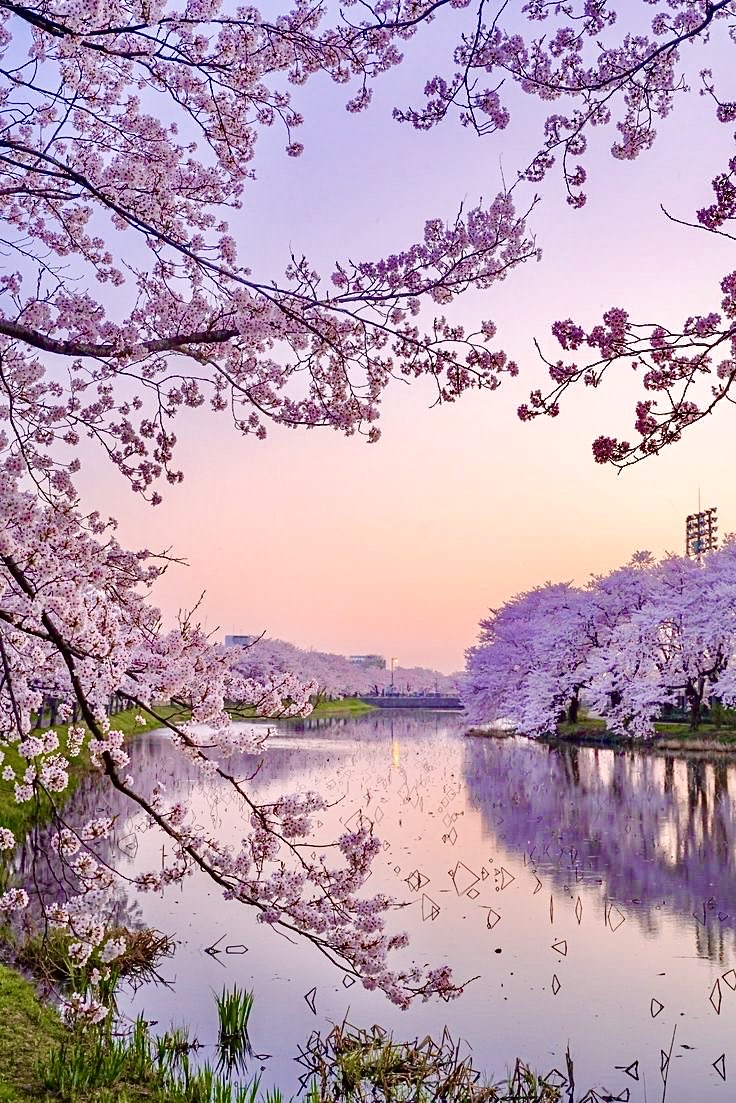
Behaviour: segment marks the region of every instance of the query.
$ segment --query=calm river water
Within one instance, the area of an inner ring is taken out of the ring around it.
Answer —
[[[258,796],[315,788],[337,799],[332,829],[359,811],[373,820],[384,845],[369,887],[388,890],[409,906],[395,915],[396,928],[411,932],[411,955],[420,962],[450,962],[458,979],[476,977],[457,1002],[419,1004],[407,1013],[393,1008],[381,995],[342,985],[342,976],[308,945],[292,945],[198,875],[165,895],[131,894],[121,902],[121,919],[149,924],[177,938],[176,956],[163,967],[172,988],[149,986],[123,998],[126,1014],[143,1013],[164,1027],[185,1022],[204,1043],[215,1040],[213,992],[232,982],[255,991],[252,1037],[265,1080],[295,1091],[300,1070],[293,1059],[310,1033],[345,1018],[362,1027],[379,1022],[405,1038],[440,1035],[444,1025],[470,1048],[476,1066],[500,1077],[518,1054],[541,1071],[563,1067],[569,1044],[580,1090],[593,1086],[637,1103],[663,1099],[663,1065],[669,1103],[736,1099],[736,758],[710,760],[573,748],[553,749],[514,739],[499,741],[464,737],[462,718],[450,714],[377,712],[360,718],[279,725],[253,786]],[[186,800],[200,822],[213,824],[219,835],[240,838],[234,810],[221,786],[180,760],[165,776],[168,798]],[[136,835],[137,821],[120,817],[114,861],[126,875],[161,862],[161,840],[151,832]],[[154,733],[134,743],[132,772],[143,776],[171,761],[165,733]],[[94,786],[80,789],[75,813],[81,817],[101,807]],[[244,760],[234,772],[249,773],[255,762]],[[314,987],[314,1013],[304,997]],[[219,955],[203,952],[216,943]]]

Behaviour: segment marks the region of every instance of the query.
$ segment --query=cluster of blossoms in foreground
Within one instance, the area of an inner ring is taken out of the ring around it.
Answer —
[[[467,651],[467,665],[461,692],[471,719],[482,722],[505,719],[519,732],[533,737],[553,732],[561,716],[575,720],[581,695],[595,711],[606,718],[608,728],[624,736],[647,737],[654,733],[654,723],[664,705],[685,701],[694,727],[699,723],[702,708],[715,696],[726,705],[736,703],[736,540],[730,537],[722,548],[698,560],[670,555],[658,563],[647,553],[637,553],[630,564],[579,588],[568,584],[548,584],[515,597],[481,621],[479,643]]]
[[[527,163],[518,165],[517,189],[560,178],[567,203],[576,210],[588,203],[589,157],[601,133],[610,132],[610,156],[628,162],[643,156],[656,144],[658,124],[676,112],[690,95],[702,97],[689,111],[698,113],[698,128],[713,128],[713,149],[721,147],[722,169],[703,185],[701,204],[694,210],[673,210],[674,219],[732,240],[736,206],[735,105],[731,76],[736,35],[736,6],[732,0],[644,0],[617,5],[606,0],[563,3],[529,0],[513,18],[506,4],[481,5],[476,26],[464,33],[453,54],[454,72],[434,75],[426,84],[423,105],[395,111],[396,118],[427,131],[453,115],[481,136],[510,128],[519,109],[518,90],[543,103],[547,111],[541,135],[533,135]],[[574,360],[543,356],[553,386],[547,394],[537,386],[517,409],[522,420],[559,414],[563,397],[574,385],[597,389],[612,367],[625,363],[636,373],[642,392],[635,404],[631,440],[603,433],[592,443],[595,461],[623,466],[657,453],[730,398],[736,377],[736,272],[729,271],[705,301],[695,300],[682,321],[650,323],[651,310],[642,306],[643,322],[623,306],[612,306],[593,327],[568,318],[554,321],[551,332],[564,352],[578,352]],[[700,140],[699,132],[679,135],[680,148]],[[699,235],[691,234],[690,245],[696,248]]]

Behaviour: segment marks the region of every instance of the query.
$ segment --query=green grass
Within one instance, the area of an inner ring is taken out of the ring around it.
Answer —
[[[25,1103],[29,1100],[45,1100],[46,1095],[37,1071],[37,1062],[49,1057],[55,1045],[60,1044],[64,1036],[64,1027],[55,1012],[38,1000],[32,985],[10,968],[0,964],[0,1103]]]
[[[15,802],[12,783],[0,782],[0,824],[13,831],[18,841],[28,834],[33,827],[48,822],[51,812],[50,800],[40,793],[37,799],[20,805]],[[111,716],[111,726],[116,730],[122,731],[126,737],[132,738],[161,725],[148,716],[143,724],[136,723],[135,717],[141,710],[133,708]],[[61,794],[57,794],[55,800],[58,805],[70,798],[83,778],[91,769],[88,753],[84,749],[79,757],[71,760],[69,787]],[[14,745],[2,743],[2,748],[5,753],[4,765],[9,764],[19,772],[23,771],[27,764],[18,753]],[[68,724],[54,726],[54,730],[59,735],[61,753],[65,752]],[[162,714],[169,714],[175,710],[161,709]],[[43,734],[51,729],[45,728],[40,730]]]
[[[218,1068],[225,1070],[245,1071],[248,1059],[252,1057],[253,1051],[249,1036],[248,1025],[253,1006],[253,994],[233,986],[232,990],[223,989],[221,994],[215,996],[218,1016]]]
[[[367,704],[359,699],[351,697],[334,700],[319,699],[314,705],[313,709],[305,719],[309,719],[335,715],[357,715],[375,710],[376,706]],[[251,719],[269,720],[273,722],[294,722],[303,718],[295,717],[273,717],[263,716],[257,712],[255,708],[237,709],[236,719]]]
[[[154,1039],[140,1019],[129,1036],[117,1037],[104,1027],[80,1032],[64,1025],[56,1012],[39,1001],[32,984],[4,965],[0,965],[0,1103],[179,1103],[267,1103],[268,1098],[259,1091],[257,1079],[247,1079],[238,1087],[206,1064],[197,1069],[189,1064],[190,1046],[184,1034],[176,1032]],[[249,993],[235,991],[223,994],[227,1004],[224,1023],[245,1033],[252,997]],[[270,1100],[281,1098],[277,1093],[270,1093]]]
[[[354,715],[374,711],[376,706],[368,704],[356,698],[344,698],[337,700],[320,700],[309,715],[312,717],[316,717],[347,713]]]
[[[207,1060],[200,1064],[190,1060],[190,1053],[198,1048],[198,1043],[189,1041],[185,1031],[177,1030],[155,1038],[151,1035],[144,1020],[139,1017],[130,1032],[119,1037],[106,1027],[78,1030],[66,1030],[63,1040],[37,1063],[39,1081],[48,1098],[64,1103],[262,1103],[263,1098],[259,1088],[260,1076],[250,1076],[244,1068],[242,1077],[216,1071]],[[250,994],[238,993],[241,998]]]
[[[631,740],[609,731],[604,718],[582,715],[576,723],[559,722],[555,731],[544,737],[547,742],[564,741],[624,748],[634,746],[645,749],[708,751],[713,750],[736,750],[736,726],[715,724],[710,720],[702,721],[697,731],[692,731],[687,721],[656,721],[654,725],[655,733],[651,740]],[[490,736],[512,734],[504,732],[497,733],[477,727],[468,729],[467,735]]]
[[[652,740],[647,742],[647,746],[665,748],[678,747],[702,750],[713,748],[725,748],[736,747],[736,730],[725,728],[716,728],[712,723],[702,722],[697,731],[692,731],[687,722],[676,722],[658,721],[654,723],[655,735]],[[573,724],[566,722],[558,724],[556,735],[563,740],[587,740],[614,745],[630,746],[631,741],[607,730],[604,718],[584,718]]]
[[[654,746],[666,747],[677,745],[692,749],[725,748],[723,749],[736,748],[736,730],[719,729],[710,724],[702,724],[697,731],[692,731],[688,724],[655,724],[657,735]]]

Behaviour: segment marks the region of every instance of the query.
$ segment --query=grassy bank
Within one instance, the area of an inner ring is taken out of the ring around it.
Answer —
[[[0,965],[0,1103],[129,1103],[282,1103],[279,1093],[261,1094],[255,1080],[240,1091],[229,1084],[230,1074],[219,1075],[210,1065],[202,1069],[190,1068],[188,1039],[182,1031],[154,1038],[140,1020],[128,1035],[117,1036],[105,1026],[84,1031],[66,1026],[56,1012],[38,1000],[32,985],[10,969]],[[248,1043],[247,1027],[251,998],[247,993],[235,993],[235,1000],[228,992],[217,1002],[221,1021],[230,1031],[219,1051],[239,1055],[240,1047]]]
[[[39,794],[37,799],[20,805],[16,803],[11,785],[3,782],[0,786],[0,825],[10,828],[18,841],[35,826],[47,822],[51,811],[49,801],[43,794]],[[132,738],[161,725],[149,717],[141,724],[136,719],[139,709],[130,709],[112,716],[111,723],[114,728],[123,732],[127,738]],[[70,798],[84,776],[89,773],[91,766],[86,748],[77,758],[71,760],[69,787],[61,794],[55,796],[56,804],[62,803]],[[5,755],[3,765],[11,765],[20,775],[28,764],[18,753],[14,745],[2,744]],[[50,730],[55,731],[59,738],[61,754],[66,751],[68,724],[40,730],[38,734],[44,734]]]
[[[216,998],[220,1026],[218,1037],[218,1068],[208,1063],[196,1068],[188,1056],[199,1044],[189,1040],[185,1031],[177,1030],[155,1038],[142,1020],[137,1020],[129,1032],[117,1034],[106,1025],[84,1029],[66,1026],[55,1011],[40,1003],[30,983],[0,965],[0,1103],[162,1103],[285,1103],[279,1092],[259,1092],[258,1080],[247,1078],[243,1056],[251,1053],[247,1027],[253,997],[236,989]]]
[[[623,747],[635,746],[651,750],[736,751],[736,731],[728,728],[717,728],[712,724],[702,723],[697,731],[692,731],[686,722],[655,722],[655,734],[651,739],[632,741],[607,730],[605,720],[600,718],[584,718],[575,724],[559,723],[556,734],[548,737],[548,741],[554,741]]]
[[[568,744],[619,749],[636,749],[650,751],[727,752],[736,753],[736,731],[732,728],[717,728],[712,724],[702,723],[698,731],[693,732],[688,723],[668,722],[655,722],[655,736],[646,740],[628,739],[608,730],[604,718],[584,718],[575,723],[561,722],[554,733],[544,736],[540,741],[549,744]],[[511,737],[514,733],[509,731],[478,728],[471,728],[466,734],[473,736],[502,739]]]
[[[309,717],[316,717],[345,714],[358,715],[376,710],[376,706],[368,704],[357,698],[344,698],[336,700],[321,700],[316,703]]]
[[[342,715],[351,716],[359,715],[375,710],[375,706],[366,703],[357,698],[352,697],[334,700],[320,699],[316,701],[310,714],[304,719],[308,719]],[[255,719],[274,722],[294,722],[303,718],[276,718],[261,715],[254,709],[238,710],[238,719]]]
[[[24,1103],[28,1100],[42,1100],[46,1097],[36,1069],[38,1061],[48,1057],[55,1046],[63,1040],[64,1028],[57,1014],[39,1001],[31,984],[10,968],[0,964],[0,1103]]]

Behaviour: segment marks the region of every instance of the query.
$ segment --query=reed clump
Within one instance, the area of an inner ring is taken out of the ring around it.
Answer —
[[[217,997],[218,1020],[217,1065],[199,1061],[196,1054],[203,1046],[195,1039],[190,1039],[186,1030],[175,1029],[158,1037],[152,1036],[145,1021],[138,1017],[129,1033],[116,1034],[109,1022],[96,1027],[76,1028],[39,1063],[38,1076],[46,1091],[61,1103],[225,1103],[284,1103],[279,1091],[260,1092],[260,1076],[242,1078],[252,1051],[248,1034],[248,1022],[253,1002],[252,994],[235,988]]]
[[[469,1056],[461,1056],[460,1047],[445,1030],[438,1043],[429,1036],[409,1042],[396,1042],[390,1033],[376,1025],[366,1031],[344,1023],[334,1027],[324,1038],[316,1031],[301,1052],[299,1060],[304,1069],[303,1086],[310,1085],[310,1099],[318,1103],[462,1103],[561,1103],[563,1087],[574,1086],[572,1059],[567,1055],[567,1076],[556,1070],[542,1078],[518,1059],[509,1077],[495,1083],[484,1082]]]
[[[221,994],[215,996],[218,1015],[218,1069],[229,1071],[235,1070],[242,1071],[253,1054],[248,1028],[249,1021],[253,1005],[253,994],[234,987],[230,990],[224,988]]]

